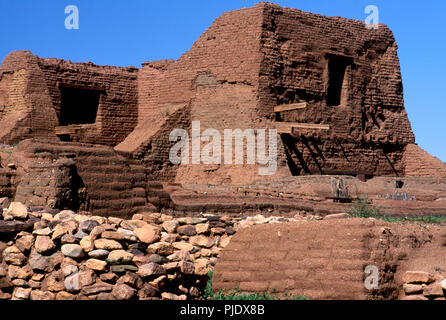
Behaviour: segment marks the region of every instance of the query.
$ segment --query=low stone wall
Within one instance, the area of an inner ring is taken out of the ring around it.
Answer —
[[[404,294],[401,300],[446,300],[446,279],[440,280],[430,273],[423,271],[407,271],[403,276],[403,288]]]
[[[0,299],[63,300],[97,299],[101,300],[112,299],[126,300],[133,299],[201,299],[208,277],[208,271],[213,269],[222,248],[226,246],[235,231],[234,220],[215,216],[175,218],[158,213],[147,213],[135,214],[131,221],[113,217],[93,216],[86,212],[60,211],[30,211],[24,204],[17,202],[10,203],[6,198],[0,204],[4,207],[0,222]]]

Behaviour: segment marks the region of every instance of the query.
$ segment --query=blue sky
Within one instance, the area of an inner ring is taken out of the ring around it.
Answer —
[[[259,1],[243,0],[167,0],[163,1],[141,0],[0,0],[0,61],[12,50],[29,50],[40,57],[55,57],[78,62],[91,61],[98,64],[139,67],[141,62],[168,58],[176,59],[189,49],[195,40],[209,27],[213,20],[226,11],[252,6]],[[446,0],[415,1],[402,0],[278,0],[272,1],[280,5],[331,16],[340,16],[361,20],[367,18],[364,10],[367,5],[375,5],[379,7],[380,22],[387,24],[394,33],[398,44],[403,80],[406,109],[419,145],[433,155],[446,162],[446,97],[445,75],[446,71]],[[66,5],[72,5],[79,7],[79,30],[67,30],[64,26]]]

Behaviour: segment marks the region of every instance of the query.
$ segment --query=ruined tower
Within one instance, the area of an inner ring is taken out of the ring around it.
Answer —
[[[168,135],[175,128],[190,130],[192,121],[200,121],[201,129],[278,129],[278,169],[274,177],[313,174],[345,174],[367,179],[375,176],[446,175],[443,163],[425,154],[417,146],[404,106],[402,81],[396,43],[392,32],[382,23],[377,29],[368,29],[364,22],[337,17],[329,17],[262,2],[252,7],[223,13],[178,60],[143,62],[141,68],[120,68],[37,57],[27,51],[14,52],[7,56],[0,68],[0,143],[13,144],[29,138],[58,142],[97,144],[113,147],[120,155],[147,168],[148,179],[184,183],[240,184],[273,178],[258,176],[258,165],[177,166],[169,162],[169,150],[173,144]],[[413,163],[425,163],[421,167]]]

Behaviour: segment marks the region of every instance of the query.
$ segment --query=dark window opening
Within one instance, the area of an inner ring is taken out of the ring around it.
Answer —
[[[71,142],[72,140],[70,135],[68,134],[65,134],[57,136],[59,137],[60,141],[67,142]]]
[[[341,103],[342,93],[345,75],[347,66],[351,64],[351,59],[345,57],[335,56],[330,56],[328,59],[328,77],[327,100],[327,104],[330,106],[339,106]]]
[[[100,96],[101,92],[99,91],[86,89],[62,87],[60,88],[61,96],[60,115],[59,119],[61,127],[73,124],[90,124],[95,123],[98,109]]]

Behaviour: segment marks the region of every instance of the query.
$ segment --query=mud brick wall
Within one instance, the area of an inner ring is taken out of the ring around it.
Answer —
[[[354,172],[372,175],[404,175],[402,156],[405,146],[415,140],[404,107],[402,85],[396,42],[392,33],[385,25],[380,25],[379,30],[367,30],[363,22],[336,17],[328,17],[277,6],[272,4],[264,4],[264,17],[261,49],[264,56],[261,67],[259,93],[261,114],[271,118],[274,105],[298,102],[308,102],[308,108],[280,113],[280,121],[319,123],[330,124],[331,128],[328,132],[300,132],[297,138],[286,137],[286,148],[292,149],[290,162],[295,166],[293,174],[310,173],[349,173],[347,168]],[[330,59],[337,59],[335,63],[339,64],[346,63],[339,106],[330,106],[328,94],[330,77],[329,64]]]
[[[39,59],[39,66],[44,74],[46,82],[56,114],[60,117],[61,99],[60,87],[71,87],[83,89],[95,89],[101,91],[96,120],[94,124],[83,125],[83,129],[79,137],[73,136],[72,139],[80,142],[110,145],[115,145],[122,141],[134,128],[136,124],[138,116],[137,103],[137,68],[124,68],[105,66],[98,66],[91,63],[74,63],[58,59]]]
[[[214,21],[211,27],[202,34],[189,51],[184,54],[173,64],[166,71],[161,87],[159,104],[188,102],[193,95],[191,88],[192,81],[196,78],[199,72],[209,71],[216,76],[218,80],[234,83],[240,82],[253,85],[258,82],[258,69],[261,59],[259,52],[260,28],[262,21],[262,13],[257,7],[253,7],[225,13]]]
[[[127,217],[134,213],[144,209],[147,205],[146,188],[146,184],[148,172],[142,165],[130,160],[114,151],[111,147],[70,142],[48,143],[36,140],[27,140],[20,143],[16,152],[21,154],[29,160],[36,162],[42,153],[47,153],[51,159],[67,158],[75,161],[76,170],[81,184],[85,185],[88,201],[85,209],[90,211],[97,215]]]
[[[292,296],[303,295],[310,299],[397,299],[402,289],[400,278],[405,266],[405,261],[410,259],[415,252],[422,253],[423,248],[432,238],[422,226],[414,225],[401,226],[376,220],[356,219],[348,219],[296,222],[281,224],[255,226],[237,231],[223,251],[214,271],[213,291],[230,291],[238,287],[244,292],[275,292],[279,295],[288,293]],[[367,265],[375,265],[379,271],[378,289],[367,289],[364,284],[368,275],[364,272]]]
[[[169,141],[169,136],[172,131],[177,128],[182,128],[186,130],[190,127],[190,106],[179,109],[168,117],[166,117],[164,123],[154,135],[139,146],[132,155],[135,161],[141,161],[149,171],[148,180],[173,181],[179,166],[174,166],[169,159],[169,154],[170,150],[175,143]]]
[[[439,159],[430,155],[425,151],[418,146],[414,144],[409,144],[406,148],[404,153],[405,171],[406,176],[423,177],[429,177],[446,178],[446,164]]]
[[[23,139],[34,136],[38,136],[56,140],[57,139],[53,129],[58,123],[57,117],[54,111],[46,84],[44,75],[38,65],[38,59],[28,51],[15,51],[8,55],[2,63],[0,70],[0,141],[3,143],[16,143]]]
[[[27,172],[22,176],[15,193],[14,199],[31,207],[68,208],[77,210],[80,209],[86,210],[88,205],[87,193],[85,186],[77,173],[75,162],[71,159],[59,159],[54,162],[50,153],[41,153],[35,156],[39,158],[39,163],[33,164],[29,167]]]
[[[139,101],[138,106],[140,113],[139,125],[131,135],[122,143],[117,148],[122,151],[133,152],[142,145],[154,140],[153,136],[164,125],[165,119],[161,116],[166,113],[175,114],[178,110],[187,107],[195,95],[195,81],[200,74],[208,72],[214,75],[217,81],[227,83],[241,83],[255,87],[258,80],[258,71],[261,59],[259,50],[260,28],[262,21],[262,12],[255,7],[225,13],[214,22],[207,31],[202,34],[189,51],[184,54],[176,61],[159,61],[143,63],[143,68],[139,71],[138,78]],[[217,116],[214,120],[222,120]]]
[[[258,124],[263,120],[256,116],[258,72],[261,60],[260,41],[262,18],[261,6],[224,13],[210,27],[178,61],[158,61],[144,63],[138,75],[139,105],[140,118],[138,127],[124,142],[117,146],[118,150],[132,152],[135,157],[142,158],[141,150],[152,150],[158,154],[157,158],[168,159],[168,150],[157,142],[167,140],[169,132],[162,115],[168,113],[175,115],[182,109],[190,105],[190,121],[202,121],[203,131],[208,128],[224,129],[251,128],[266,128],[272,125]],[[251,166],[249,177],[241,175],[240,170],[246,171],[248,167],[228,166],[216,173],[214,169],[208,175],[208,168],[196,168],[196,165],[180,168],[179,176],[175,181],[180,182],[189,177],[199,181],[211,179],[223,180],[227,183],[241,179],[253,181],[258,177],[256,166]],[[179,123],[175,128],[189,129],[189,126],[183,126]],[[155,179],[163,179],[164,174],[160,174]],[[159,145],[160,150],[153,148],[154,144]],[[151,155],[147,154],[146,158],[155,158]],[[175,179],[175,174],[170,179]]]
[[[235,164],[235,139],[233,139],[232,164],[224,164],[224,129],[230,129],[234,130],[239,129],[243,131],[247,129],[254,130],[255,136],[258,129],[266,129],[266,148],[268,153],[269,124],[260,122],[257,118],[257,105],[256,90],[253,86],[239,83],[235,84],[219,82],[214,75],[208,72],[200,74],[195,80],[195,95],[191,102],[191,121],[200,121],[200,133],[203,134],[208,129],[217,130],[220,136],[221,152],[219,164],[204,164],[202,159],[201,165],[192,164],[193,153],[191,148],[192,142],[192,134],[189,130],[189,165],[181,165],[177,171],[175,182],[180,183],[188,183],[191,179],[197,183],[226,184],[242,184],[261,180],[265,176],[259,176],[259,163],[247,164],[247,142],[244,138],[243,151],[243,165]],[[217,145],[219,141],[209,140],[201,143],[201,150],[212,141]],[[256,155],[254,161],[258,160]],[[257,144],[257,135],[255,142]]]
[[[74,141],[103,144],[114,146],[123,140],[136,126],[138,116],[137,103],[137,68],[123,68],[104,66],[98,66],[91,63],[77,63],[56,59],[45,59],[34,56],[28,51],[16,51],[7,56],[0,69],[0,108],[2,125],[0,131],[0,140],[5,143],[14,143],[26,138],[33,137],[51,138],[58,140],[53,130],[60,125],[61,109],[61,88],[73,88],[98,91],[100,95],[96,121],[91,124],[81,124],[81,130],[69,138]]]
[[[142,64],[142,68],[138,71],[138,125],[148,119],[153,119],[153,115],[158,111],[162,113],[163,110],[159,109],[158,103],[160,96],[161,85],[164,79],[164,74],[167,69],[174,61],[172,60],[162,60],[160,61],[146,62]]]

